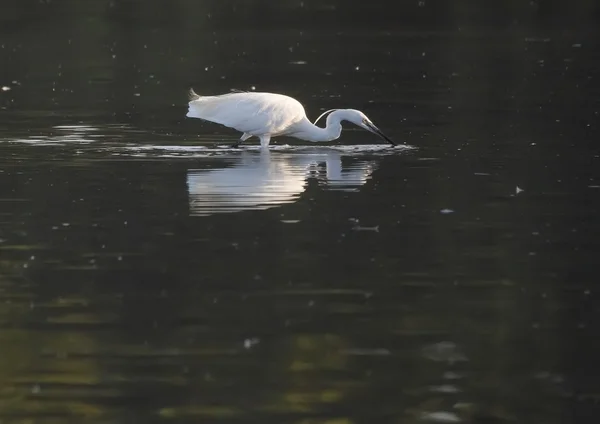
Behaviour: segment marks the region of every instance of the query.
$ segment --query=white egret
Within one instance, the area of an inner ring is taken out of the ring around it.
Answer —
[[[334,109],[324,112],[313,124],[307,119],[304,108],[300,102],[291,97],[279,94],[255,92],[235,92],[213,96],[200,96],[190,89],[189,94],[189,105],[187,117],[202,119],[223,125],[237,130],[243,133],[239,141],[231,147],[237,147],[242,142],[253,136],[259,137],[262,149],[268,147],[271,137],[284,135],[313,142],[331,141],[339,138],[342,129],[341,122],[347,121],[379,136],[394,146],[397,145],[376,127],[363,112],[352,109]],[[316,127],[316,122],[327,113],[326,128]]]

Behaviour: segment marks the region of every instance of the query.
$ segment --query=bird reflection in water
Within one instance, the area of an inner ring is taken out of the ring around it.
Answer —
[[[263,210],[295,202],[304,191],[309,178],[314,178],[330,190],[355,190],[366,182],[375,168],[375,160],[354,160],[342,165],[342,154],[338,151],[290,153],[275,153],[265,150],[260,152],[246,152],[235,158],[231,167],[210,170],[202,169],[188,169],[187,180],[190,216],[206,216],[221,213],[229,213],[250,210]]]

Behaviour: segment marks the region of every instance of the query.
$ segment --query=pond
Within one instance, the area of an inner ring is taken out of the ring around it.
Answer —
[[[600,48],[593,1],[574,11],[556,2],[533,2],[517,7],[502,1],[488,11],[467,1],[447,2],[310,2],[74,1],[6,2],[1,7],[0,86],[0,376],[0,422],[57,423],[248,422],[349,424],[354,423],[577,423],[597,420],[598,288],[600,178],[598,138]],[[251,138],[239,149],[228,148],[241,134],[224,126],[185,117],[189,87],[203,94],[219,94],[235,89],[285,93],[302,101],[311,120],[330,108],[357,108],[400,145],[394,148],[349,123],[334,143],[312,143],[285,137],[274,138],[268,151]]]

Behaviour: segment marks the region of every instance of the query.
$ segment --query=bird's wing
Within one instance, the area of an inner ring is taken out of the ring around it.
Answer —
[[[305,117],[304,109],[300,103],[291,97],[269,93],[253,93],[231,93],[218,96],[202,96],[198,99],[190,102],[188,116],[215,122],[240,131],[256,135],[261,134],[276,134],[282,132],[290,125]]]

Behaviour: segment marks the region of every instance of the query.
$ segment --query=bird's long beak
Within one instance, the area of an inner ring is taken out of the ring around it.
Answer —
[[[393,146],[394,146],[398,145],[388,137],[372,123],[365,120],[364,124],[366,129],[371,132],[377,135],[388,142]]]

